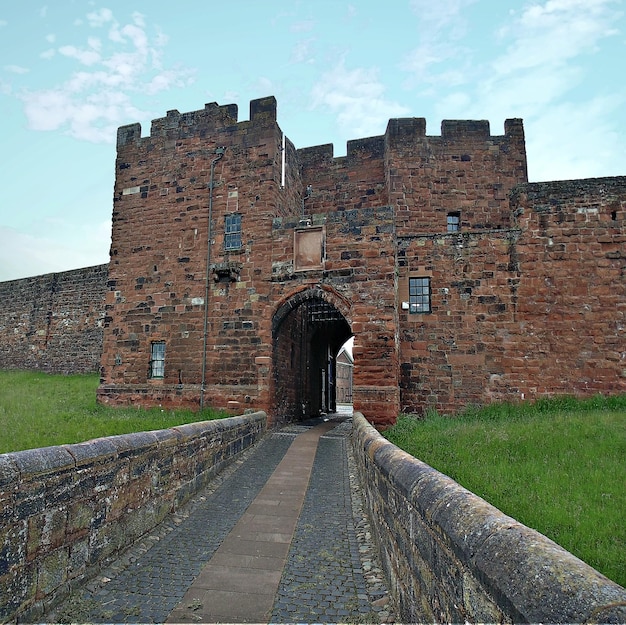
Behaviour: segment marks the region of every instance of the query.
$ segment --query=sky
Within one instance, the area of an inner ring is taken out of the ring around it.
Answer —
[[[0,0],[0,122],[4,181],[0,204],[0,282],[109,262],[116,133],[118,126],[140,122],[143,136],[149,135],[151,120],[165,116],[168,110],[195,111],[210,102],[239,105],[239,122],[249,118],[249,100],[274,95],[278,103],[278,124],[297,148],[333,143],[336,157],[346,154],[346,141],[384,134],[390,117],[426,117],[428,135],[439,135],[442,119],[489,119],[492,134],[503,134],[505,118],[524,118],[530,181],[626,175],[626,0],[249,0],[179,0],[175,3],[150,0]]]

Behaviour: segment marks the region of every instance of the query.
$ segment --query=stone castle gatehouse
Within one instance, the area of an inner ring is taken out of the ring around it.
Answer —
[[[334,157],[332,144],[296,150],[277,124],[276,100],[271,97],[250,102],[250,121],[238,121],[237,106],[209,104],[202,110],[181,114],[175,110],[152,122],[149,136],[142,137],[139,123],[118,130],[111,255],[106,297],[99,400],[103,402],[226,407],[240,413],[248,408],[263,409],[276,421],[296,420],[334,409],[336,398],[336,357],[346,340],[354,336],[353,399],[355,408],[381,427],[394,421],[399,411],[454,411],[472,403],[533,398],[560,393],[626,392],[626,177],[528,184],[523,121],[507,119],[503,135],[492,135],[487,121],[443,121],[440,135],[427,135],[424,118],[390,119],[385,135],[347,142],[347,156]]]

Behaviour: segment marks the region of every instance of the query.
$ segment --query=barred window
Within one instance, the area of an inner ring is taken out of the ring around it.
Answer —
[[[151,343],[151,355],[149,371],[149,375],[152,379],[164,377],[165,355],[165,341],[159,341]]]
[[[413,277],[409,279],[409,313],[426,313],[431,312],[431,296],[430,277]]]
[[[242,245],[241,214],[232,214],[225,217],[225,226],[224,249],[227,250],[233,250],[240,249]]]
[[[447,216],[447,232],[456,232],[460,230],[460,212],[450,212]]]

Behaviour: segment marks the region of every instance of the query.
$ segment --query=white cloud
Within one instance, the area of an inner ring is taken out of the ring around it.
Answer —
[[[385,88],[378,78],[378,71],[374,69],[359,68],[352,70],[347,70],[343,61],[323,75],[312,91],[312,108],[324,108],[336,115],[338,125],[347,136],[358,138],[383,133],[388,119],[408,114],[409,109],[384,97]]]
[[[8,65],[3,67],[5,70],[11,73],[18,74],[25,74],[29,72],[30,70],[21,66],[15,65]]]
[[[58,51],[61,55],[78,60],[81,64],[89,66],[94,64],[101,60],[99,53],[93,50],[85,49],[80,49],[70,45],[65,46],[61,46]]]
[[[356,139],[376,134],[382,134],[389,118],[405,115],[409,112],[408,108],[385,98],[385,88],[378,78],[378,70],[371,68],[360,68],[347,70],[342,59],[338,65],[323,75],[312,91],[312,108],[317,109],[326,109],[337,116],[337,122],[343,133]]]
[[[617,34],[613,24],[621,14],[613,9],[615,0],[549,0],[543,4],[534,4],[525,8],[513,23],[507,26],[500,34],[512,37],[513,41],[506,53],[494,62],[493,67],[498,74],[510,74],[522,70],[531,70],[548,65],[559,66],[585,53],[593,52],[599,40]]]
[[[441,85],[447,87],[454,87],[467,82],[471,72],[469,54],[464,55],[465,49],[457,45],[453,45],[447,40],[440,41],[425,41],[412,50],[401,62],[402,69],[409,72],[411,77],[406,84],[410,86],[418,86],[422,89],[429,85]]]
[[[305,21],[294,22],[290,27],[290,31],[296,33],[306,32],[310,32],[314,28],[315,22],[312,20],[303,20]]]
[[[316,39],[314,38],[308,38],[310,39],[301,40],[295,44],[291,51],[290,62],[294,64],[303,63],[311,64],[315,61],[312,49]]]
[[[411,7],[416,16],[416,37],[417,45],[402,59],[401,66],[410,75],[404,86],[409,88],[418,87],[422,90],[425,86],[439,84],[447,86],[455,86],[468,80],[472,61],[471,51],[460,43],[468,29],[466,20],[463,12],[478,0],[440,0],[436,2],[429,0],[411,0]]]
[[[87,18],[88,24],[92,27],[100,27],[112,21],[113,21],[113,14],[111,10],[106,8],[103,8],[93,12],[87,14]]]
[[[567,101],[572,98],[571,91],[585,79],[583,60],[593,53],[602,40],[615,34],[613,24],[620,15],[613,10],[614,0],[548,0],[543,3],[529,5],[504,28],[511,42],[503,54],[496,58],[484,74],[486,78],[476,81],[476,95],[473,109],[479,106],[484,110],[501,114],[508,110],[508,116],[523,116],[530,119],[551,116],[551,111],[566,104],[570,107],[577,106]],[[580,103],[581,109],[594,108],[588,98]],[[624,94],[623,86],[617,83],[612,87],[614,92]]]
[[[40,235],[21,231],[11,228],[0,226],[0,281],[11,280],[31,276],[100,264],[107,262],[110,244],[111,221],[109,220],[96,224],[85,224],[78,227],[65,223],[64,235],[60,237],[53,235]]]
[[[618,133],[609,120],[614,117],[615,111],[626,106],[626,98],[616,96],[604,97],[599,96],[581,104],[565,103],[551,107],[535,118],[531,118],[525,123],[529,169],[529,179],[535,181],[624,175],[623,167],[626,162],[626,146]]]
[[[151,40],[144,26],[144,17],[139,13],[133,13],[132,23],[119,24],[110,9],[102,9],[87,14],[87,22],[92,29],[105,29],[108,36],[104,45],[101,37],[89,35],[84,46],[66,44],[42,53],[42,58],[51,59],[57,52],[66,58],[76,61],[79,67],[62,82],[51,88],[35,91],[24,90],[20,94],[30,128],[37,130],[64,130],[73,137],[91,141],[114,141],[117,127],[129,119],[142,119],[151,115],[132,104],[136,98],[155,94],[176,87],[187,86],[193,79],[193,73],[185,68],[163,69],[161,57],[167,39],[160,31]]]
[[[438,32],[444,29],[451,30],[452,35],[456,37],[460,36],[460,32],[464,30],[464,22],[461,17],[462,13],[464,9],[478,0],[438,0],[436,3],[431,0],[411,0],[410,4],[413,11],[418,17],[420,21],[427,23],[428,27],[424,34]]]

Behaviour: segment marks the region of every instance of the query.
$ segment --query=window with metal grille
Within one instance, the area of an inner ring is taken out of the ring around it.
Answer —
[[[447,214],[447,232],[455,232],[459,231],[460,227],[460,212],[452,212]]]
[[[151,355],[149,372],[150,378],[164,378],[165,354],[165,341],[160,341],[151,343]]]
[[[409,313],[426,313],[431,312],[431,298],[430,277],[416,277],[414,278],[409,278]]]
[[[231,250],[240,249],[242,245],[241,214],[232,214],[225,217],[225,227],[224,250]]]

